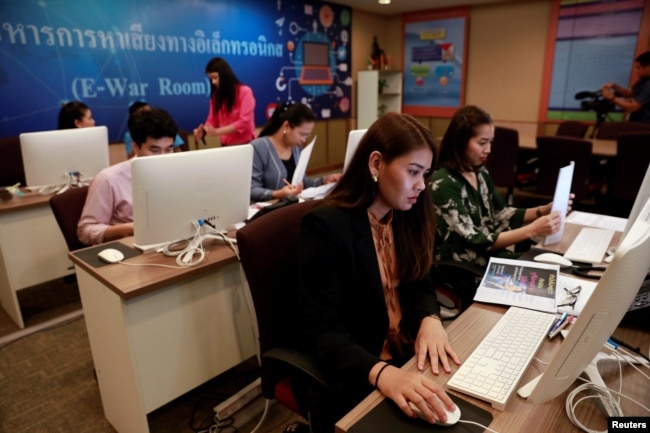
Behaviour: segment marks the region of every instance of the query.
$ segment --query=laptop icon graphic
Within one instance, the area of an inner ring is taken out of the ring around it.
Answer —
[[[303,42],[303,64],[299,82],[302,85],[328,85],[333,83],[333,80],[329,64],[329,46],[327,43],[313,42]]]

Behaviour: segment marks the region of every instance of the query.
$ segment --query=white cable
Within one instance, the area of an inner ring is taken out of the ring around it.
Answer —
[[[625,360],[647,378],[641,371],[628,360],[624,358],[615,351],[610,351],[618,358],[620,375],[619,382],[619,392],[609,388],[604,388],[580,377],[578,379],[586,382],[570,392],[567,397],[565,406],[567,415],[569,419],[572,423],[583,431],[589,433],[607,433],[607,431],[602,431],[592,430],[583,425],[577,418],[575,414],[576,407],[582,402],[589,399],[597,399],[607,400],[613,409],[615,416],[625,416],[620,406],[620,398],[622,397],[634,403],[645,410],[650,413],[650,409],[640,402],[622,393],[622,368],[620,363],[621,359]],[[593,391],[597,395],[589,395],[581,398],[574,402],[574,400],[579,393],[587,390]],[[618,400],[614,399],[611,393],[618,395]]]
[[[614,355],[625,361],[647,379],[650,380],[650,376],[645,373],[634,363],[624,356],[625,355],[636,358],[642,358],[634,353],[630,351],[619,346],[618,351],[624,352],[622,355],[616,352],[613,352]],[[650,363],[645,361],[640,364],[650,369]]]
[[[91,179],[85,178],[83,176],[83,172],[63,172],[64,179],[63,183],[59,184],[46,185],[39,188],[37,192],[41,195],[60,194],[64,192],[73,187],[80,187],[89,185]]]
[[[482,428],[490,432],[495,433],[499,433],[499,432],[481,424],[477,422],[467,420],[459,419],[459,423],[469,424],[477,426]]]
[[[252,429],[250,433],[256,433],[259,428],[260,428],[268,413],[270,406],[270,400],[266,399],[265,403],[265,407],[261,417],[256,426]]]
[[[615,416],[620,417],[624,416],[619,404],[613,397],[608,389],[601,387],[590,382],[588,382],[579,386],[570,392],[567,397],[565,407],[568,418],[575,426],[588,433],[607,433],[607,430],[594,430],[590,429],[581,423],[577,418],[575,414],[576,407],[583,401],[591,399],[597,399],[606,400],[613,410],[613,414],[607,416]],[[574,400],[582,391],[594,391],[596,395],[589,395],[581,398],[574,402]],[[621,396],[623,395],[615,391],[611,391]]]

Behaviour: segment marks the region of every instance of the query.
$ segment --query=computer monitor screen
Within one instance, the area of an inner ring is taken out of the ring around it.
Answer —
[[[23,133],[19,135],[26,183],[30,187],[62,184],[66,182],[70,172],[79,172],[84,179],[91,179],[101,170],[109,166],[108,130],[105,126]]]
[[[194,234],[193,221],[205,220],[220,230],[226,230],[247,219],[248,215],[251,182],[253,150],[251,145],[242,145],[200,150],[137,158],[132,162],[132,181],[134,224],[134,245],[145,246],[191,238]]]
[[[329,66],[329,46],[327,43],[303,42],[303,61],[304,65],[315,66]]]
[[[362,137],[368,129],[362,129],[360,130],[351,130],[349,133],[344,161],[343,172],[347,169],[358,146],[358,144]]]
[[[648,200],[618,248],[609,266],[602,276],[592,294],[555,355],[530,394],[529,400],[535,403],[543,403],[563,393],[588,366],[618,326],[631,304],[648,273],[650,266],[650,200]]]

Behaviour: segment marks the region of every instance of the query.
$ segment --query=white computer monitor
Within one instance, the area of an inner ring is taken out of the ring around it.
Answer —
[[[347,169],[358,146],[359,142],[367,130],[368,129],[363,129],[359,130],[351,130],[349,133],[343,167],[343,173]]]
[[[109,166],[109,149],[108,132],[105,126],[23,133],[19,135],[26,183],[30,187],[64,184],[70,172],[79,172],[84,179],[91,179],[101,170]]]
[[[620,323],[647,275],[650,264],[650,200],[647,200],[616,252],[612,260],[577,319],[571,327],[559,350],[541,376],[536,380],[524,386],[518,393],[522,396],[527,396],[532,403],[542,403],[552,399],[563,393],[589,366]]]
[[[220,230],[227,230],[236,224],[245,221],[248,216],[252,170],[253,149],[250,144],[135,158],[132,162],[132,179],[134,230],[134,244],[143,248],[147,246],[191,238],[194,233],[193,221],[202,220],[207,221]]]

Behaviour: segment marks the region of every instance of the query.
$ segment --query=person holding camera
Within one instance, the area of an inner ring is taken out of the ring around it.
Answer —
[[[629,88],[625,88],[613,83],[606,83],[601,89],[603,97],[629,113],[629,122],[635,122],[650,123],[650,50],[636,56],[634,68],[639,77],[638,81]]]

